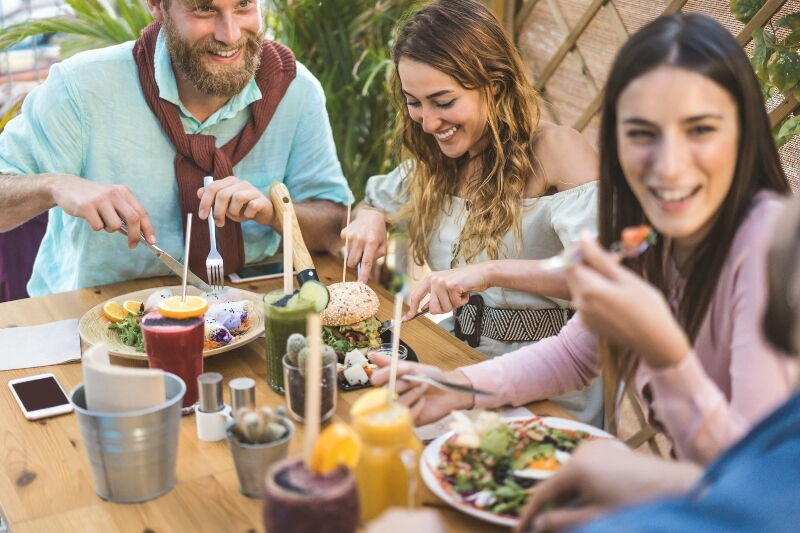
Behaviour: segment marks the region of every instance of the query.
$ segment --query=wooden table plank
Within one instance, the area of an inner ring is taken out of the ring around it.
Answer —
[[[260,500],[250,499],[240,494],[231,456],[225,442],[206,443],[197,440],[194,417],[184,417],[181,421],[176,488],[160,498],[139,504],[117,504],[103,501],[94,493],[90,469],[75,416],[67,415],[32,423],[25,419],[9,392],[0,395],[0,505],[14,533],[47,531],[74,532],[90,531],[175,532],[263,531]],[[110,298],[141,289],[175,284],[175,277],[134,281],[0,304],[0,327],[35,325],[80,316],[95,305]],[[421,361],[449,369],[483,360],[482,356],[427,319],[421,318],[403,326],[402,337],[417,353]],[[245,346],[205,359],[204,370],[220,372],[226,382],[236,377],[249,376],[256,378],[256,400],[259,405],[284,405],[284,397],[272,391],[266,383],[265,342],[259,339]],[[422,485],[420,497],[423,504],[441,511],[450,531],[502,531],[449,508]],[[53,372],[68,392],[82,381],[81,365],[73,363],[46,367],[0,372],[0,388],[9,380],[44,372]],[[314,256],[322,282],[332,283],[340,279],[341,263],[330,255]],[[349,408],[361,392],[338,393],[334,420],[348,420]],[[266,280],[239,285],[243,289],[263,293],[281,286],[281,280]],[[570,417],[567,413],[550,402],[539,402],[528,407],[541,414]],[[379,320],[390,318],[392,308],[391,295],[376,287],[380,300]],[[290,444],[290,454],[301,454],[303,426],[295,423],[297,433]],[[115,363],[145,367],[145,362],[116,358]],[[226,403],[231,403],[226,385],[224,392]]]

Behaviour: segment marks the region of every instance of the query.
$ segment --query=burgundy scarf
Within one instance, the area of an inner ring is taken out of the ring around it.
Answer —
[[[187,212],[197,214],[200,201],[197,197],[197,190],[202,187],[204,175],[213,175],[216,180],[233,175],[233,166],[243,159],[262,136],[287,88],[296,75],[296,67],[294,55],[287,47],[271,41],[263,41],[260,67],[255,76],[256,83],[262,94],[262,98],[251,104],[251,117],[240,133],[220,148],[215,147],[215,136],[185,133],[176,105],[159,97],[159,90],[155,80],[154,63],[155,50],[160,24],[153,22],[143,30],[133,49],[133,55],[138,68],[140,82],[147,104],[156,116],[177,152],[175,159],[175,171],[183,215],[184,230]],[[244,263],[244,246],[240,223],[227,219],[225,225],[216,231],[218,248],[223,257],[225,274],[237,271]],[[195,274],[206,280],[205,260],[210,250],[208,224],[197,220],[192,224],[191,247],[188,265]]]

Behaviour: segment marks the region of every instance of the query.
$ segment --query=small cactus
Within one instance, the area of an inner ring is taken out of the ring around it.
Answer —
[[[271,408],[265,406],[257,409],[246,407],[240,408],[235,415],[235,425],[234,432],[240,441],[251,444],[266,444],[278,440],[286,435],[288,430],[284,422],[285,416],[285,408],[279,406],[276,415]]]
[[[290,361],[296,361],[298,353],[306,346],[306,342],[305,338],[302,334],[298,333],[293,333],[288,337],[287,342],[286,349],[289,356]]]

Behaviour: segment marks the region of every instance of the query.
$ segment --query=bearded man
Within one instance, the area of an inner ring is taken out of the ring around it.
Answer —
[[[267,190],[272,182],[285,182],[294,200],[296,212],[310,250],[335,249],[349,191],[337,159],[321,85],[286,47],[263,38],[262,14],[258,0],[147,0],[154,19],[137,41],[80,54],[52,67],[47,80],[27,97],[20,115],[9,123],[0,137],[0,231],[6,231],[49,209],[49,224],[35,261],[28,292],[33,296],[169,273],[144,247],[136,247],[141,236],[179,258],[183,253],[185,213],[192,212],[205,220],[212,209],[227,272],[275,253],[280,238]],[[197,275],[205,275],[204,261],[209,249],[207,224],[193,224],[190,265]],[[203,176],[214,175],[215,181],[204,189]],[[124,222],[127,226],[127,241],[117,232]]]

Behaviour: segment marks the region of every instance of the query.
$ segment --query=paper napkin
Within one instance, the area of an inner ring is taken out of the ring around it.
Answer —
[[[121,412],[142,410],[161,405],[166,399],[163,370],[157,369],[125,367],[111,364],[105,343],[98,343],[86,351],[83,358],[83,368],[86,405],[89,410],[101,412]]]
[[[81,359],[80,342],[78,331],[78,319],[69,319],[35,326],[0,328],[0,371],[52,365]]]

